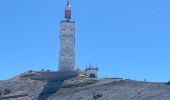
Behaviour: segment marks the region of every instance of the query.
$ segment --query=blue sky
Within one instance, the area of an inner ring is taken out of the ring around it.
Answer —
[[[72,20],[76,21],[76,65],[83,69],[90,63],[93,65],[97,64],[100,70],[99,73],[99,77],[120,77],[141,80],[147,79],[149,81],[166,81],[170,80],[170,14],[170,0],[71,0],[72,10]],[[61,20],[64,20],[64,9],[66,4],[66,0],[1,0],[0,3],[0,80],[8,79],[14,76],[31,69],[36,70],[44,69],[57,70],[59,46],[59,25]]]

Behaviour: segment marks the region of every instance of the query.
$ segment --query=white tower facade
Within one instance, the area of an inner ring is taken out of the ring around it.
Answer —
[[[60,44],[59,59],[59,71],[63,72],[67,72],[74,71],[75,61],[75,22],[71,21],[71,8],[70,3],[68,0],[67,5],[65,11],[65,19],[66,19],[65,21],[61,21],[60,26]]]

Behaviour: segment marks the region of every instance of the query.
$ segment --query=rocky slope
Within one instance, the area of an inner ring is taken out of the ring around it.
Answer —
[[[93,79],[82,77],[78,77],[63,81],[47,81],[49,82],[43,81],[37,81],[26,78],[25,78],[16,77],[9,80],[4,81],[0,81],[0,100],[170,100],[170,86],[166,85],[163,83],[156,83],[142,82],[130,80],[118,79],[111,78],[109,79]]]

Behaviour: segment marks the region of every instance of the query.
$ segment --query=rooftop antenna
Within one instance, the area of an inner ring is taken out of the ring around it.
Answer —
[[[65,18],[67,22],[70,22],[71,18],[71,9],[70,0],[67,0],[67,4],[65,10]]]
[[[90,61],[89,63],[89,67],[92,67],[92,65]]]
[[[67,0],[67,6],[71,5],[70,4],[70,0]]]

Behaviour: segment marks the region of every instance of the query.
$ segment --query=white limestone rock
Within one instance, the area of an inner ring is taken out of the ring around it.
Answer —
[[[22,97],[3,99],[1,100],[170,100],[170,87],[169,85],[165,85],[165,83],[160,83],[142,82],[130,80],[116,79],[94,79],[82,77],[78,77],[67,80],[63,82],[45,82],[32,80],[27,78],[23,79],[24,78],[15,77],[15,78],[8,80],[4,81],[0,81],[0,88],[1,92],[5,90],[6,89],[10,90],[10,93],[5,95],[0,94],[2,95],[0,97],[7,97],[19,95]],[[23,96],[22,95],[27,94],[27,96]]]

